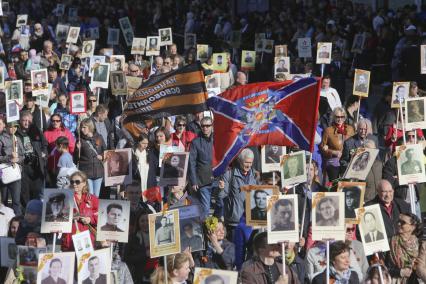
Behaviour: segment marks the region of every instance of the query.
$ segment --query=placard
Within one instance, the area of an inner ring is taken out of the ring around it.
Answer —
[[[344,179],[351,179],[366,180],[367,176],[368,175],[375,160],[379,152],[379,149],[369,148],[356,148],[353,155],[344,175]]]
[[[281,169],[280,163],[281,161],[281,157],[286,154],[286,147],[284,146],[270,145],[263,145],[261,149],[261,165],[262,173],[277,171],[279,172]]]
[[[181,251],[180,242],[180,231],[179,210],[171,210],[152,214],[148,215],[149,226],[150,250],[151,258],[156,257],[179,253]]]
[[[421,74],[426,74],[426,45],[421,45],[420,48],[420,58],[421,58],[420,62],[421,66],[420,65]]]
[[[344,203],[345,197],[343,192],[312,192],[312,240],[324,240],[328,239],[337,240],[345,240],[345,208]]]
[[[178,208],[180,220],[181,252],[185,251],[189,246],[192,252],[197,251],[204,250],[205,244],[204,245],[203,225],[201,219],[201,210],[199,205],[187,205]]]
[[[298,52],[298,57],[303,58],[311,58],[312,56],[312,51],[311,40],[308,36],[307,38],[298,38],[298,46],[297,44]]]
[[[392,99],[391,107],[394,108],[400,108],[400,105],[405,107],[405,101],[409,96],[409,89],[410,83],[408,82],[393,82]]]
[[[398,177],[399,185],[402,185],[426,182],[426,177],[424,159],[423,148],[421,144],[414,144],[408,145],[397,146],[395,156],[396,154],[397,161]]]
[[[364,97],[368,97],[369,91],[370,75],[370,71],[358,69],[355,69],[354,81],[353,88],[353,95]]]
[[[279,79],[286,79],[287,75],[290,74],[290,58],[288,57],[275,57],[274,60],[274,78]]]
[[[212,67],[213,70],[221,72],[225,72],[227,70],[228,66],[228,58],[227,53],[213,53],[212,62],[213,62]]]
[[[209,50],[209,45],[199,44],[197,44],[197,60],[200,60],[202,62],[206,62],[208,60]]]
[[[17,245],[15,243],[15,239],[13,238],[4,237],[0,237],[0,249],[1,247],[0,253],[1,267],[14,267],[17,261],[17,257],[18,251]]]
[[[74,204],[73,192],[71,189],[67,189],[45,188],[44,193],[42,216],[41,229],[41,233],[71,233],[72,225],[72,220]]]
[[[187,50],[191,48],[196,47],[196,42],[197,44],[196,38],[196,34],[192,33],[185,33],[184,38],[184,49]]]
[[[111,91],[113,95],[127,95],[127,88],[126,77],[123,71],[112,71],[110,73]]]
[[[317,52],[316,63],[319,64],[330,64],[331,62],[332,47],[332,43],[324,42],[319,42],[317,46]]]
[[[364,196],[366,188],[366,182],[344,182],[340,181],[342,182],[338,182],[338,187],[337,192],[343,192],[345,197],[345,222],[351,224],[357,224],[357,220],[355,210],[356,209],[363,207],[364,201]]]
[[[96,42],[96,40],[91,40],[87,41],[84,41],[83,43],[81,57],[82,58],[90,57],[94,55],[95,46]]]
[[[41,69],[37,70],[31,70],[31,80],[32,94],[36,96],[45,93],[47,93],[48,89],[48,76],[47,69]]]
[[[426,108],[426,98],[421,97],[419,98],[407,98],[405,101],[405,121],[406,131],[416,129],[426,129],[426,116],[425,112]]]
[[[146,44],[147,45],[146,48],[145,52],[146,56],[158,56],[160,53],[160,37],[158,36],[149,36],[151,37],[147,37]]]
[[[141,54],[141,55],[145,54],[146,38],[135,38],[134,36],[131,50],[131,54]]]
[[[123,149],[108,150],[104,152],[104,166],[105,186],[125,185],[131,183],[132,179],[132,154],[130,148]]]
[[[79,114],[86,113],[87,108],[86,101],[86,92],[84,91],[76,91],[68,93],[70,94],[70,113],[73,114]]]
[[[242,69],[249,71],[253,70],[255,69],[256,59],[256,51],[242,50],[241,61],[241,65]]]
[[[95,64],[93,68],[93,74],[91,84],[92,88],[96,88],[96,87],[108,89],[110,64],[108,63],[98,63],[100,64]]]
[[[281,163],[281,179],[283,187],[297,185],[295,184],[306,182],[307,178],[306,173],[306,166],[305,151],[294,152],[283,156]]]
[[[245,191],[246,198],[245,201],[245,207],[246,223],[248,226],[263,227],[267,227],[267,197],[270,196],[279,194],[279,190],[278,186],[268,185],[249,185],[247,186],[242,186],[240,191]]]
[[[165,46],[173,44],[172,29],[170,26],[169,28],[165,28],[157,30],[159,31],[160,42],[160,46]]]
[[[351,51],[351,52],[359,54],[362,54],[363,48],[364,50],[365,38],[366,40],[365,35],[364,33],[356,33],[354,37],[352,46]]]
[[[106,241],[104,240],[126,243],[128,242],[128,237],[130,209],[130,201],[124,200],[109,200],[99,199],[97,230],[96,239],[98,241]]]
[[[188,169],[189,153],[187,152],[179,153],[169,153],[165,154],[162,161],[162,165],[160,175],[160,179],[159,186],[185,186],[186,184],[187,171]]]
[[[105,248],[103,249],[93,251],[95,252],[85,254],[78,259],[77,258],[77,262],[78,284],[92,283],[91,279],[97,279],[96,282],[101,283],[110,284],[111,282],[110,276],[111,272],[111,248]]]
[[[280,242],[284,241],[297,242],[299,241],[299,231],[298,208],[298,199],[297,195],[293,194],[286,195],[273,195],[267,197],[267,219],[268,239],[268,243],[271,244]]]
[[[70,27],[68,31],[68,35],[66,41],[68,43],[77,43],[79,34],[80,32],[80,27]]]
[[[119,43],[119,38],[120,30],[115,28],[108,28],[107,43],[109,45],[118,45]]]
[[[234,271],[223,270],[213,269],[207,268],[195,267],[194,278],[194,284],[237,284],[238,278],[238,272]]]
[[[74,252],[63,252],[61,253],[44,253],[39,255],[37,272],[37,284],[64,283],[73,283],[74,279],[74,267],[75,257]]]
[[[88,230],[77,233],[76,233],[72,235],[73,245],[74,245],[74,249],[77,259],[80,259],[84,254],[91,253],[94,251],[89,230]]]
[[[276,45],[275,48],[275,57],[288,57],[288,50],[287,45]]]

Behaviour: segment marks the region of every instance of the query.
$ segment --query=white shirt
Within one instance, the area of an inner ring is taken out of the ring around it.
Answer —
[[[15,216],[14,211],[10,208],[7,207],[2,204],[0,204],[0,237],[4,237],[7,236],[8,231],[9,227],[9,223],[11,219]]]
[[[332,110],[337,107],[342,107],[342,104],[338,93],[337,90],[331,87],[327,88],[329,89],[321,89],[320,95],[323,97],[326,97],[328,101],[328,103],[331,109]]]

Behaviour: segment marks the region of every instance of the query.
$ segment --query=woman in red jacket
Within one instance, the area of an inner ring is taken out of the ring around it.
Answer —
[[[194,139],[198,136],[196,134],[190,131],[186,130],[187,121],[185,117],[183,116],[177,116],[175,120],[175,122],[174,127],[175,131],[172,135],[172,140],[173,146],[179,146],[184,147],[185,151],[189,151],[190,145],[193,139]]]
[[[97,197],[89,193],[88,188],[87,178],[86,174],[80,171],[77,171],[70,176],[70,181],[71,187],[74,191],[74,199],[75,205],[73,219],[72,232],[64,235],[62,243],[62,251],[73,251],[74,249],[72,240],[72,236],[78,232],[89,230],[93,246],[95,243],[96,229],[98,217],[98,206],[99,202]]]

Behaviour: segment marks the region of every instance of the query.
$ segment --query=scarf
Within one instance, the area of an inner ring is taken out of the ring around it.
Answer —
[[[405,268],[411,268],[411,265],[418,255],[419,247],[419,243],[417,238],[413,234],[409,240],[403,240],[400,235],[397,235],[392,238],[391,243],[391,256],[392,260],[396,266],[400,269]]]
[[[288,264],[286,265],[291,265],[294,261],[296,256],[294,251],[292,250],[290,251],[286,251],[285,260],[285,262]]]
[[[343,272],[342,274],[338,273],[332,265],[330,265],[330,277],[334,278],[335,280],[334,284],[349,284],[349,282],[351,274],[351,270],[349,269]]]
[[[344,123],[340,126],[336,124],[335,125],[336,130],[338,134],[346,135],[347,134],[346,129],[346,124]]]

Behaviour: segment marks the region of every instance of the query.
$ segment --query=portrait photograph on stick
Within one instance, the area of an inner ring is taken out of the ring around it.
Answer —
[[[141,54],[141,55],[145,54],[146,38],[138,38],[134,37],[133,40],[131,50],[131,54]]]
[[[14,80],[12,81],[6,81],[5,85],[6,91],[6,100],[9,101],[15,101],[19,104],[23,104],[23,84],[22,80]]]
[[[352,157],[344,175],[344,179],[351,179],[366,180],[367,176],[369,173],[379,153],[379,149],[369,148],[355,148]]]
[[[94,55],[96,40],[90,40],[88,41],[84,41],[83,43],[81,55],[81,58],[85,58],[90,57]]]
[[[204,249],[205,245],[204,243],[203,226],[201,219],[201,210],[199,205],[187,205],[176,208],[179,210],[180,224],[181,248],[181,253],[190,247],[191,251],[199,251]]]
[[[223,270],[207,268],[197,267],[195,268],[194,277],[194,284],[237,284],[238,282],[238,272],[234,271]]]
[[[41,69],[37,70],[31,70],[31,85],[33,97],[47,92],[48,88],[48,76],[47,69]]]
[[[351,52],[359,54],[362,54],[363,48],[364,50],[364,46],[365,40],[366,38],[364,33],[358,33],[354,35],[353,43],[351,48]]]
[[[184,49],[187,50],[193,47],[196,47],[197,40],[196,34],[192,33],[185,33],[184,38]]]
[[[241,67],[243,70],[250,71],[255,69],[256,61],[256,51],[244,50],[242,50],[242,56]]]
[[[419,98],[407,98],[405,101],[405,123],[406,129],[404,130],[421,129],[426,129],[426,112],[425,114],[426,106],[426,99],[423,97]]]
[[[268,243],[272,244],[284,241],[298,242],[299,238],[298,201],[297,195],[293,194],[288,194],[286,195],[273,195],[267,197],[267,221],[268,239]]]
[[[111,241],[115,241],[123,243],[127,243],[128,241],[129,218],[130,214],[130,202],[126,200],[110,200],[100,199],[99,202],[98,217],[96,241],[102,241],[106,240]]]
[[[180,225],[179,210],[175,209],[176,210],[163,211],[165,212],[151,214],[148,216],[149,228],[149,240],[151,257],[157,257],[172,254],[179,253],[181,250],[180,243],[181,245],[180,237]]]
[[[145,55],[148,56],[158,56],[160,53],[160,37],[158,36],[148,36],[146,40],[146,44]]]
[[[267,227],[267,197],[279,194],[279,190],[278,186],[262,185],[248,185],[241,187],[241,191],[245,191],[246,199],[245,205],[246,219],[246,223],[248,226],[261,227]]]
[[[84,255],[77,259],[78,284],[90,284],[94,283],[98,284],[107,284],[111,283],[111,248],[104,248],[102,249],[96,250],[91,253],[87,255]]]
[[[87,108],[86,103],[86,92],[84,91],[73,91],[75,92],[70,92],[70,113],[74,114],[78,114],[85,113]]]
[[[316,60],[316,64],[329,64],[331,63],[332,47],[332,43],[328,42],[318,42],[317,47],[317,53]]]
[[[110,74],[111,91],[113,95],[127,95],[127,88],[126,77],[123,71],[111,71]]]
[[[375,205],[366,206],[355,210],[356,214],[359,224],[358,226],[360,234],[364,249],[365,255],[371,255],[377,252],[385,252],[390,250],[389,245],[381,209],[379,204],[373,204]]]
[[[121,71],[125,70],[124,69],[125,63],[125,56],[123,55],[111,55],[110,58],[110,72]]]
[[[1,267],[13,267],[16,263],[17,259],[18,249],[14,238],[8,237],[0,237],[0,249],[1,247],[0,254],[0,263]]]
[[[276,45],[275,48],[275,57],[288,57],[288,50],[287,45]]]
[[[15,101],[8,101],[6,104],[6,114],[7,122],[9,123],[14,121],[18,121],[20,118],[19,106],[18,105]]]
[[[69,70],[71,66],[73,58],[71,55],[66,54],[62,54],[61,58],[60,69],[65,70]]]
[[[93,245],[91,239],[90,232],[91,231],[87,230],[72,235],[72,239],[76,256],[78,260],[82,255],[89,253],[92,253],[94,250]]]
[[[397,158],[397,162],[398,176],[399,185],[402,185],[426,182],[426,178],[424,158],[423,149],[423,145],[419,144],[413,144],[407,145],[397,146],[395,154]]]
[[[105,56],[95,55],[90,57],[89,72],[89,76],[93,78],[93,75],[95,67],[99,66],[101,63],[105,63],[106,58]]]
[[[357,220],[355,210],[356,209],[363,207],[364,201],[364,197],[366,186],[366,182],[349,182],[339,181],[337,191],[344,193],[345,201],[345,223],[356,224]]]
[[[368,97],[370,80],[370,71],[358,69],[355,69],[354,80],[353,90],[353,94],[359,96],[364,97]]]
[[[68,35],[66,41],[68,43],[77,43],[80,31],[80,27],[70,27],[68,31]]]
[[[129,147],[124,149],[108,150],[104,152],[104,164],[105,186],[111,186],[123,184],[127,184],[131,183],[132,175],[132,165],[131,161],[132,157],[131,150]]]
[[[108,28],[107,43],[107,44],[111,46],[118,45],[119,41],[120,30],[116,28]]]
[[[95,64],[93,68],[93,74],[91,82],[91,85],[93,88],[97,87],[102,88],[108,88],[110,68],[110,64],[108,63],[98,63],[100,64]]]
[[[340,240],[344,240],[345,236],[345,197],[343,192],[314,192],[312,195],[312,236],[313,240],[323,240],[327,239]]]
[[[410,82],[393,82],[392,98],[391,103],[391,107],[394,108],[400,108],[400,106],[405,106],[405,99],[407,99],[409,95]]]
[[[199,61],[203,62],[207,61],[209,54],[209,46],[207,45],[201,44],[197,44],[197,60],[201,60]]]
[[[213,53],[212,58],[213,64],[212,69],[216,71],[222,71],[222,72],[226,71],[226,70],[228,66],[228,57],[226,53]]]
[[[293,152],[289,154],[283,156],[281,163],[281,176],[282,186],[293,186],[299,183],[303,183],[307,180],[306,171],[306,164],[305,151],[300,151],[296,152]]]
[[[69,189],[58,190],[58,189],[47,188],[44,190],[43,209],[42,214],[41,233],[53,233],[57,232],[64,233],[71,233],[73,208],[74,208],[73,192]]]
[[[185,152],[181,153],[169,153],[165,154],[162,161],[162,165],[160,175],[160,185],[163,186],[172,185],[181,186],[185,186],[188,166],[189,156],[189,152]]]
[[[286,77],[290,72],[290,58],[288,57],[275,57],[274,62],[275,60],[274,69],[275,78],[280,78],[285,79]]]
[[[262,171],[263,173],[277,171],[277,172],[281,171],[281,165],[280,167],[281,157],[286,154],[286,147],[284,146],[270,145],[263,145],[261,149],[261,165]]]
[[[72,252],[62,252],[60,253],[44,253],[39,255],[38,263],[37,284],[50,284],[54,283],[61,284],[73,283],[74,279],[74,270],[75,254]]]
[[[165,28],[163,29],[159,29],[160,42],[160,46],[165,46],[173,44],[172,28]]]

